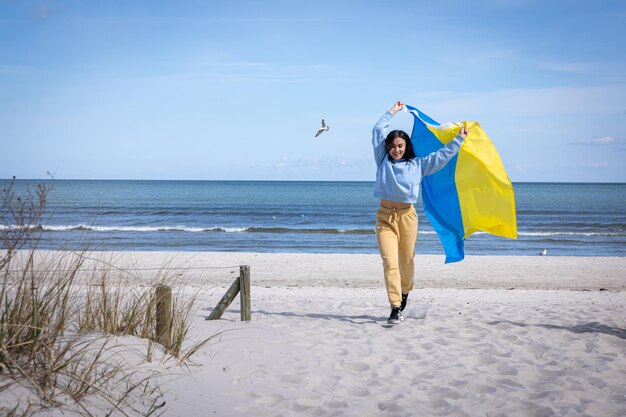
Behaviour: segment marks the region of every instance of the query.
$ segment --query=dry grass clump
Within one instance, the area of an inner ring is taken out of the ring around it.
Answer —
[[[47,253],[36,251],[36,232],[44,210],[48,188],[38,185],[36,195],[29,192],[23,197],[16,196],[12,182],[3,192],[0,210],[0,236],[3,246],[0,252],[0,415],[19,416],[38,415],[53,407],[63,410],[64,415],[103,415],[124,415],[158,415],[164,404],[163,396],[155,381],[159,368],[149,363],[159,356],[161,362],[173,359],[178,365],[208,342],[210,338],[189,346],[186,342],[192,318],[196,309],[197,291],[189,292],[180,287],[174,293],[172,306],[171,343],[167,346],[156,345],[155,313],[157,301],[154,289],[155,284],[175,286],[180,270],[165,268],[147,279],[138,280],[136,271],[117,267],[110,261],[95,258],[86,251]]]

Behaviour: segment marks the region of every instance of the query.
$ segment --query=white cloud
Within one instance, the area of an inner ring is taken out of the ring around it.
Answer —
[[[626,140],[622,138],[618,138],[611,136],[599,136],[586,139],[582,139],[577,141],[571,142],[568,144],[575,145],[581,145],[604,146],[617,146],[626,144]]]
[[[573,74],[583,76],[592,77],[597,80],[603,79],[607,82],[617,83],[625,80],[624,74],[626,71],[626,66],[624,62],[620,61],[603,61],[596,60],[587,62],[550,62],[544,61],[536,63],[539,68],[552,71]]]
[[[592,65],[588,63],[584,63],[580,62],[577,63],[573,62],[538,62],[537,65],[539,68],[552,71],[570,73],[582,75],[589,75],[594,73],[594,69]]]
[[[623,98],[626,94],[626,85],[622,84],[585,87],[530,88],[526,89],[506,89],[486,92],[482,91],[440,91],[420,92],[414,96],[420,97],[422,102],[429,102],[428,109],[433,116],[439,114],[449,114],[452,109],[472,109],[473,113],[495,117],[510,116],[524,117],[572,115],[613,114],[623,109]]]
[[[325,82],[335,79],[341,80],[349,78],[349,70],[330,65],[315,64],[305,65],[279,65],[271,63],[250,61],[217,61],[213,62],[199,61],[183,61],[179,68],[169,73],[162,73],[155,75],[149,75],[142,77],[147,81],[161,84],[166,83],[170,84],[174,83],[194,86],[230,82],[277,83],[313,83]]]
[[[326,158],[294,159],[282,158],[271,166],[258,168],[257,176],[262,171],[264,176],[270,179],[275,179],[322,180],[343,180],[352,181],[373,180],[373,174],[375,171],[374,163],[368,159],[349,159],[337,157],[330,157]]]
[[[348,159],[336,157],[322,157],[324,158],[302,159],[294,159],[282,158],[274,164],[273,168],[282,172],[290,171],[299,172],[312,172],[333,170],[350,168],[357,170],[365,168],[370,168],[371,162],[369,159],[365,160],[361,159]]]
[[[30,66],[14,64],[0,64],[0,75],[14,75],[18,74],[31,73],[35,71],[35,68]]]
[[[597,161],[592,164],[592,167],[595,169],[604,169],[609,167],[609,163],[606,161]]]

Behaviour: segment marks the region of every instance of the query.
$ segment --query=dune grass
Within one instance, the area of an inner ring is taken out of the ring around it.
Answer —
[[[3,246],[0,252],[0,415],[31,416],[56,407],[62,410],[64,415],[102,415],[104,409],[105,415],[159,415],[165,404],[162,393],[155,381],[160,368],[149,365],[158,357],[160,361],[173,361],[177,367],[210,341],[211,337],[192,344],[187,340],[198,297],[198,290],[185,288],[179,278],[183,270],[167,265],[147,279],[135,280],[137,272],[128,267],[119,267],[110,259],[99,259],[86,250],[76,252],[64,251],[42,255],[37,249],[37,227],[42,218],[49,189],[38,185],[35,192],[27,191],[20,197],[12,184],[2,191],[2,205],[0,209],[0,237]],[[167,346],[158,346],[155,331],[155,285],[171,285],[174,294],[172,306],[171,343]]]

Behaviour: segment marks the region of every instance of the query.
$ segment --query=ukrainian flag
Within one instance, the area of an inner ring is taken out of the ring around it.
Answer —
[[[477,231],[482,231],[498,236],[517,239],[517,229],[514,190],[495,147],[477,122],[467,121],[462,123],[470,130],[458,154],[440,171],[422,180],[422,199],[424,210],[430,222],[441,240],[446,256],[446,263],[456,262],[464,259],[464,240]],[[407,110],[414,116],[412,143],[417,156],[424,156],[439,149],[457,136],[460,130],[460,124],[450,123],[441,125],[414,107],[406,106]]]

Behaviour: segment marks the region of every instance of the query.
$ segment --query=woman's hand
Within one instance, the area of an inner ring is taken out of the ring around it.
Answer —
[[[465,125],[461,125],[461,128],[459,134],[463,139],[465,139],[469,133],[469,131],[466,127]]]
[[[404,107],[404,103],[400,102],[402,101],[398,101],[393,104],[393,105],[389,110],[389,112],[393,115],[394,115]]]

